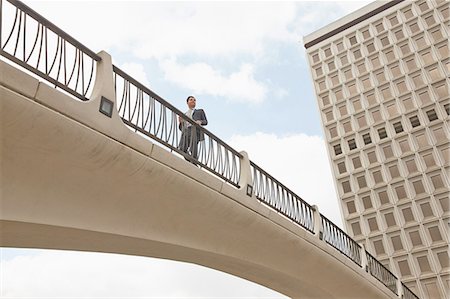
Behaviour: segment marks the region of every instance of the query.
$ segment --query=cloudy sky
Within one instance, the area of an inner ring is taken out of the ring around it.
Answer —
[[[186,96],[196,95],[198,107],[205,110],[209,119],[208,129],[238,150],[246,150],[251,159],[310,203],[318,205],[321,212],[341,226],[340,214],[323,139],[321,125],[307,65],[302,37],[369,3],[371,1],[234,2],[74,1],[38,1],[24,0],[25,3],[95,52],[104,50],[111,55],[115,64],[184,112]],[[108,254],[2,248],[0,252],[0,298],[284,298],[280,294],[233,276],[190,264],[147,258]]]

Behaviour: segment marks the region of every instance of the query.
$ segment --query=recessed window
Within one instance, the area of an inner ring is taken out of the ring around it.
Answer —
[[[378,132],[380,139],[388,138],[387,137],[387,133],[385,129],[386,128],[380,128],[379,130],[378,128]]]
[[[398,122],[397,122],[393,124],[395,132],[398,133],[400,133],[404,131],[403,127],[400,121]]]
[[[420,122],[417,116],[413,116],[409,118],[411,123],[411,125],[413,128],[419,126],[420,126]]]
[[[334,149],[335,155],[338,155],[342,153],[341,145],[339,144],[335,145],[334,144]]]
[[[372,204],[370,196],[366,196],[362,198],[363,204],[363,205],[366,210],[371,208],[373,207]]]
[[[372,141],[369,133],[367,133],[363,135],[364,144],[366,145],[371,143]]]
[[[426,112],[426,113],[430,122],[438,119],[436,112],[434,109],[432,109]]]
[[[351,191],[351,187],[349,181],[344,181],[342,184],[343,189],[344,193],[352,192]]]
[[[357,146],[356,145],[355,139],[352,139],[348,140],[349,149],[351,150],[356,149]]]
[[[378,162],[376,155],[377,154],[373,151],[368,153],[367,154],[368,159],[371,164],[374,163]]]
[[[362,167],[361,161],[359,157],[356,157],[352,159],[353,165],[355,169],[357,169],[361,167]]]
[[[357,178],[357,179],[359,187],[360,188],[368,187],[367,186],[366,180],[364,175],[361,176]]]
[[[346,169],[345,162],[342,162],[338,163],[338,169],[340,174],[345,173],[346,171]]]
[[[445,104],[444,106],[445,112],[446,110],[447,115],[450,115],[450,104]]]

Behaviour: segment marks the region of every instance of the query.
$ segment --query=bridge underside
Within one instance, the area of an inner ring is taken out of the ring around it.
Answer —
[[[131,132],[117,118],[109,119],[99,114],[97,103],[81,103],[0,62],[0,115],[1,129],[0,150],[1,154],[0,246],[11,247],[44,248],[105,252],[155,257],[194,263],[229,273],[255,282],[294,298],[397,298],[374,278],[367,275],[362,269],[314,236],[245,194],[245,190],[238,190]],[[81,115],[92,116],[101,120],[82,119]],[[51,106],[55,103],[66,110]],[[96,129],[96,120],[102,129]]]

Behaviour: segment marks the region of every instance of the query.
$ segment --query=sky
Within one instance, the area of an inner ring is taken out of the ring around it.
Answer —
[[[303,44],[303,37],[371,2],[357,1],[240,2],[234,1],[214,2],[98,1],[38,1],[27,0],[23,2],[95,52],[105,51],[112,56],[113,63],[182,111],[186,110],[186,97],[193,94],[197,99],[197,107],[205,110],[209,123],[207,128],[238,151],[246,150],[249,158],[308,202],[318,206],[320,212],[342,227],[340,211],[330,168],[318,111]],[[174,261],[123,255],[32,249],[15,249],[1,248],[0,253],[0,298],[286,298],[281,294],[242,279],[204,267]]]

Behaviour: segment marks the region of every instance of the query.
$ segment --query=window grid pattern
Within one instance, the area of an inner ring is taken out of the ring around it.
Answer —
[[[348,233],[361,243],[391,270],[412,290],[422,298],[429,298],[438,295],[442,298],[450,297],[447,285],[450,274],[448,250],[450,213],[448,196],[450,183],[450,128],[448,124],[449,114],[450,61],[448,43],[449,33],[449,5],[442,0],[405,1],[353,27],[318,44],[307,50],[311,71],[333,167],[334,174]]]

